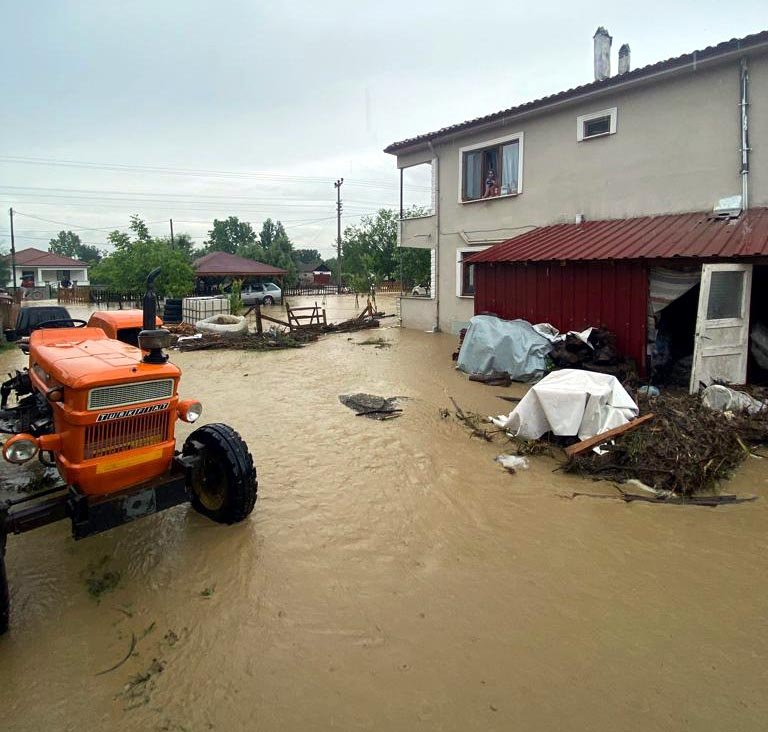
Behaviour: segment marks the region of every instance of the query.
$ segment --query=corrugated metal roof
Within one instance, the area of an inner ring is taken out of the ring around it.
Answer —
[[[494,262],[614,260],[692,257],[690,258],[768,256],[768,208],[755,208],[735,219],[727,220],[717,219],[705,212],[614,220],[587,221],[580,224],[560,224],[542,227],[496,245],[472,256],[468,262]]]
[[[208,254],[196,260],[193,265],[198,276],[261,276],[282,275],[287,274],[286,270],[228,253],[216,251]]]
[[[497,112],[445,127],[438,130],[393,143],[384,149],[385,153],[395,154],[400,151],[447,135],[509,118],[573,98],[623,85],[627,83],[688,66],[695,70],[696,65],[732,52],[751,48],[768,42],[768,29],[742,38],[736,38],[699,50],[642,67],[623,74],[617,74],[606,79],[589,83],[531,101]]]

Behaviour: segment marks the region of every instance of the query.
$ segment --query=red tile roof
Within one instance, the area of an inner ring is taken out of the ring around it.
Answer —
[[[193,265],[198,276],[244,276],[251,277],[285,275],[287,271],[270,265],[223,252],[212,252],[196,260]]]
[[[442,128],[438,130],[390,144],[384,151],[391,154],[451,134],[500,121],[568,100],[620,86],[630,82],[643,80],[665,72],[679,70],[689,67],[693,69],[704,62],[733,53],[768,44],[768,29],[742,38],[736,38],[699,50],[642,67],[623,74],[617,74],[606,79],[593,82],[531,101],[494,113]]]
[[[717,257],[730,258],[768,255],[768,208],[753,208],[735,220],[714,219],[710,213],[695,213],[641,217],[628,219],[587,221],[580,224],[558,224],[539,228],[506,241],[473,255],[468,262],[499,262],[613,260],[690,257],[695,258]]]
[[[43,267],[71,268],[76,267],[82,268],[87,266],[86,264],[77,260],[67,257],[60,256],[52,253],[34,248],[27,248],[16,252],[15,258],[17,266],[26,265],[26,266]]]

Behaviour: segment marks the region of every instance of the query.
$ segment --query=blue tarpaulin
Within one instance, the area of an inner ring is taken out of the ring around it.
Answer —
[[[536,331],[530,323],[524,320],[503,320],[493,316],[479,315],[472,318],[458,356],[457,368],[469,374],[508,374],[515,381],[529,381],[543,377],[546,370],[545,358],[552,348],[551,341]]]

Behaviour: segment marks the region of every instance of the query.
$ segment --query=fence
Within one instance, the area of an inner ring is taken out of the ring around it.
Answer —
[[[300,296],[304,295],[311,296],[315,295],[336,294],[337,290],[335,283],[334,285],[302,285],[291,287],[287,286],[283,288],[283,296]]]
[[[57,293],[57,300],[59,304],[87,304],[91,302],[91,288],[87,286],[76,286],[69,288],[58,288]]]

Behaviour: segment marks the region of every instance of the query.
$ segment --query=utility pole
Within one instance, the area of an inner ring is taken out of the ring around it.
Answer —
[[[13,208],[9,208],[10,220],[11,253],[13,289],[14,299],[15,300],[17,288],[16,265],[16,261],[15,257],[16,253],[15,246]]]
[[[341,214],[342,210],[341,189],[344,179],[340,178],[333,184],[337,191],[337,294],[341,294],[342,286],[342,264],[341,241]]]
[[[175,248],[174,237],[173,224],[173,220],[169,219],[170,224],[170,228],[171,248],[173,249]]]

